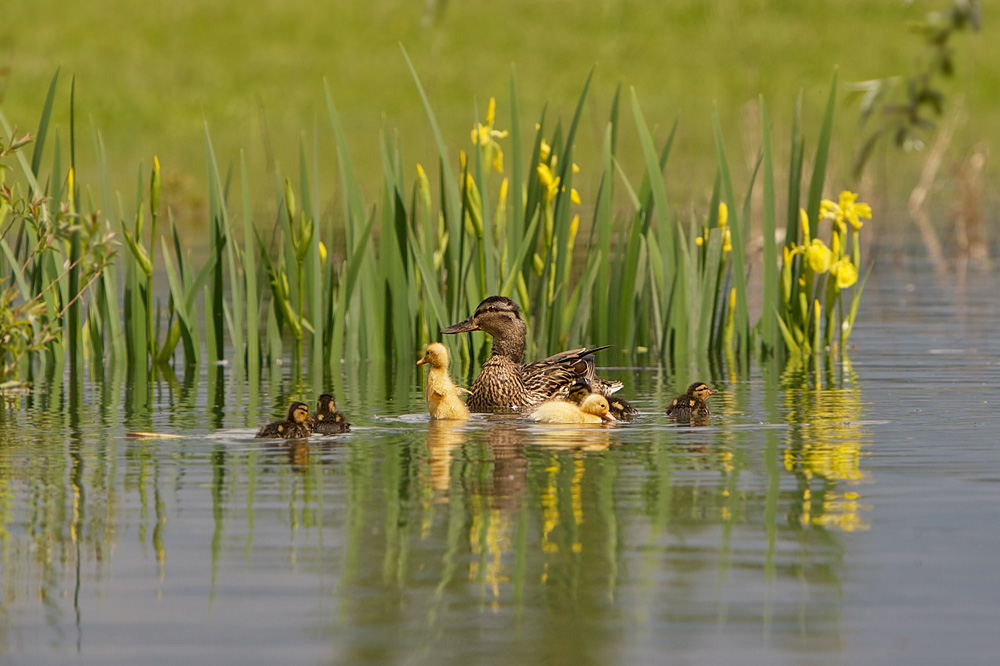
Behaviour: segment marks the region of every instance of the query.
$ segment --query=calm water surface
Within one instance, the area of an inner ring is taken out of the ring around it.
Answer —
[[[289,383],[278,376],[257,389],[227,377],[227,368],[155,383],[150,390],[115,379],[44,383],[32,396],[7,396],[0,412],[0,663],[186,664],[207,663],[701,664],[728,661],[756,664],[996,664],[1000,647],[1000,278],[991,274],[939,281],[918,272],[872,276],[848,361],[789,368],[755,367],[746,382],[701,366],[669,376],[657,369],[609,369],[601,373],[623,379],[644,416],[630,427],[543,427],[509,419],[476,419],[466,424],[430,423],[423,410],[421,374],[409,368],[349,368],[335,391],[356,432],[290,446],[252,439],[255,426],[284,412]],[[674,393],[696,377],[722,388],[707,427],[677,427],[661,414]],[[129,439],[132,429],[177,434],[177,440]]]

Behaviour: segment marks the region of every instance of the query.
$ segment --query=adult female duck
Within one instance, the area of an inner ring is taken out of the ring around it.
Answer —
[[[581,377],[589,380],[595,392],[607,396],[622,388],[621,382],[603,380],[595,375],[593,353],[608,347],[586,348],[564,351],[544,359],[523,365],[527,328],[520,308],[509,297],[491,296],[480,303],[473,315],[467,319],[441,330],[444,335],[481,330],[493,336],[491,353],[473,384],[467,406],[474,412],[510,413],[527,411],[545,401],[564,396],[572,382]]]

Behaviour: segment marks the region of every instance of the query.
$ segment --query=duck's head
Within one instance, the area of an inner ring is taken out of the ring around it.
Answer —
[[[445,345],[439,342],[434,342],[427,345],[425,354],[421,359],[417,361],[417,365],[421,365],[430,363],[433,368],[447,368],[449,361],[449,353]]]
[[[581,377],[574,381],[569,387],[566,400],[581,406],[584,401],[592,392],[592,388],[590,382],[585,378]]]
[[[610,406],[606,397],[600,394],[590,394],[583,402],[581,406],[582,411],[602,418],[607,421],[616,421],[615,417],[609,412]]]
[[[321,415],[336,412],[336,407],[334,398],[331,394],[325,393],[318,396],[317,407],[317,418],[321,418]]]
[[[298,424],[302,424],[309,421],[309,412],[308,407],[305,403],[299,402],[293,402],[289,407],[287,415],[287,420]]]
[[[687,394],[692,396],[700,400],[704,400],[714,394],[718,393],[718,390],[709,388],[704,382],[694,382],[687,388]]]
[[[493,348],[495,353],[499,353],[519,363],[523,357],[526,334],[526,324],[519,306],[509,298],[498,296],[491,296],[481,302],[472,316],[463,321],[440,330],[444,334],[451,334],[481,330],[488,333],[494,337]]]

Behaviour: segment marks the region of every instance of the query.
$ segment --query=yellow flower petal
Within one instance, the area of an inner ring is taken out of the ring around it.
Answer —
[[[840,290],[848,288],[856,283],[858,278],[858,273],[856,267],[846,257],[837,261],[831,268],[831,274],[835,276],[837,286]]]
[[[495,98],[491,97],[489,101],[486,117],[486,125],[492,128],[494,123],[496,107],[496,102]]]
[[[812,242],[805,251],[805,256],[810,268],[817,274],[822,274],[828,271],[830,268],[832,257],[832,252],[821,239],[813,239]]]

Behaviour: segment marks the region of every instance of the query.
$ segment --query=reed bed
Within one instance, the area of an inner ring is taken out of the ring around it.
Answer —
[[[590,85],[586,80],[572,117],[524,121],[512,75],[506,108],[509,125],[500,127],[495,99],[479,110],[466,150],[450,150],[436,120],[431,101],[404,51],[438,151],[427,167],[405,161],[391,127],[383,127],[379,142],[384,184],[378,202],[365,201],[354,172],[347,139],[331,91],[326,87],[327,119],[335,137],[339,182],[328,192],[318,173],[319,140],[302,141],[297,175],[274,174],[275,216],[270,220],[253,219],[244,156],[221,171],[206,127],[208,257],[194,266],[169,210],[160,210],[160,162],[138,172],[134,206],[111,194],[101,134],[92,130],[102,182],[84,188],[74,180],[76,131],[71,119],[67,163],[61,136],[49,143],[49,125],[59,74],[53,78],[35,135],[19,134],[0,113],[4,134],[0,148],[0,321],[2,378],[29,383],[35,371],[58,372],[67,360],[76,372],[84,358],[94,374],[118,367],[140,376],[160,369],[225,361],[251,380],[290,355],[295,373],[333,374],[341,360],[409,360],[444,327],[466,317],[486,295],[500,294],[516,299],[529,322],[529,356],[541,356],[576,344],[611,344],[619,358],[635,363],[691,364],[706,359],[745,373],[752,358],[836,354],[848,341],[862,293],[860,219],[871,213],[847,191],[835,202],[822,198],[837,86],[834,76],[805,191],[803,121],[799,111],[793,125],[783,247],[775,239],[778,214],[768,114],[761,99],[762,148],[752,184],[763,188],[762,316],[751,326],[747,289],[751,191],[736,198],[719,120],[713,122],[718,165],[709,216],[681,220],[670,204],[663,176],[678,127],[658,139],[644,117],[638,92],[618,90],[608,113],[599,165],[576,165],[574,143]],[[637,179],[626,174],[617,159],[618,135],[630,123],[638,134],[645,168]],[[467,363],[486,354],[488,341],[461,336],[459,356]],[[583,169],[599,175],[595,192],[578,193],[573,180]],[[343,204],[337,220],[321,219],[322,202],[334,198]],[[155,300],[157,281],[166,279],[166,302]],[[51,170],[41,174],[42,156],[51,144]],[[164,270],[153,271],[158,254]]]

